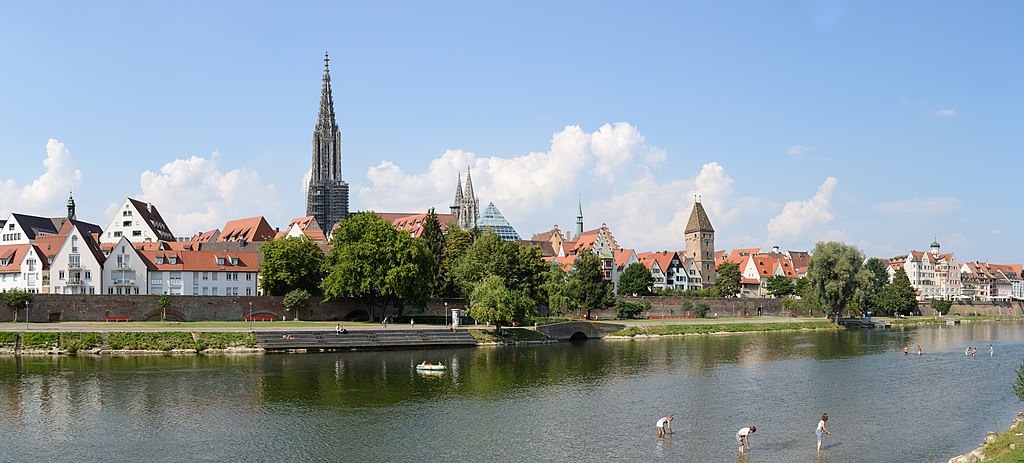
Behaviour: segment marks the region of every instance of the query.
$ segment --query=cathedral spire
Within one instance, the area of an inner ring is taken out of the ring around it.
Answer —
[[[469,167],[467,167],[467,178],[465,192],[465,197],[469,199],[475,199],[475,195],[473,189],[471,176],[471,172]]]
[[[336,121],[330,80],[329,63],[330,60],[328,55],[325,51],[322,90],[317,125],[318,128],[330,128],[336,126]]]

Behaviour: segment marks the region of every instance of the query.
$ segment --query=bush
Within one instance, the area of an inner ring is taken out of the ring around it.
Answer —
[[[139,332],[111,332],[108,337],[108,342],[111,348],[117,350],[157,350],[168,351],[176,349],[198,349],[197,343],[190,333],[178,332],[163,332],[159,333]]]
[[[707,314],[710,309],[710,304],[704,301],[700,301],[695,305],[695,309],[696,315],[700,318],[706,318]]]
[[[223,349],[231,347],[246,347],[251,348],[256,346],[256,337],[251,333],[221,332],[203,332],[197,334],[197,350],[214,349]]]
[[[24,349],[41,349],[45,350],[58,347],[59,337],[58,333],[25,332],[23,336],[22,347]]]
[[[952,301],[946,300],[933,300],[929,303],[933,309],[941,315],[946,315],[950,310],[952,305]]]
[[[632,319],[644,311],[645,305],[641,303],[622,300],[617,301],[617,314],[619,318]]]
[[[18,336],[18,332],[0,332],[0,347],[14,347],[16,344]]]

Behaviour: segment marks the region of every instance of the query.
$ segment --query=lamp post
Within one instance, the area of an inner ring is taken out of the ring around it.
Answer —
[[[253,327],[252,308],[252,301],[248,301],[249,313],[249,321],[250,331],[253,331]]]
[[[25,302],[25,316],[26,330],[30,329],[29,328],[29,302],[27,299]]]
[[[448,303],[446,300],[444,303],[444,310],[446,323],[446,327],[448,324]]]

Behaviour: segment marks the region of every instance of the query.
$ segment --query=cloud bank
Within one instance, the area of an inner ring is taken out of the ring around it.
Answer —
[[[63,208],[68,194],[82,183],[82,172],[76,168],[75,162],[66,146],[56,139],[48,139],[46,146],[46,157],[43,161],[44,172],[26,185],[20,187],[14,179],[0,180],[0,211],[5,217],[11,212],[19,212],[34,215],[51,215],[59,212],[63,216]]]
[[[786,204],[781,213],[770,220],[767,225],[769,237],[774,240],[784,240],[817,239],[821,238],[834,239],[841,238],[836,232],[819,228],[832,221],[834,217],[831,212],[831,199],[837,183],[837,179],[830,176],[825,180],[816,193],[811,199],[792,201]]]

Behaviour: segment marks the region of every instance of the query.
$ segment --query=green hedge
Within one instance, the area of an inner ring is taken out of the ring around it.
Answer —
[[[762,331],[796,330],[809,329],[837,329],[836,325],[826,322],[781,322],[779,323],[744,323],[722,324],[697,324],[675,325],[653,325],[641,327],[635,325],[611,334],[617,336],[635,336],[643,334],[654,335],[706,334],[717,333]]]
[[[196,334],[197,338],[197,350],[214,349],[223,349],[231,347],[241,347],[254,348],[257,344],[255,335],[252,333],[244,332],[202,332]]]
[[[18,332],[0,332],[0,347],[13,347],[17,344]]]
[[[23,349],[38,349],[45,350],[56,348],[73,353],[83,349],[87,349],[102,345],[102,339],[100,333],[90,332],[63,332],[59,333],[49,332],[25,332],[23,336]]]
[[[111,349],[118,350],[158,350],[167,351],[177,349],[197,349],[197,343],[193,338],[191,333],[183,332],[111,332],[108,336],[108,343]]]

